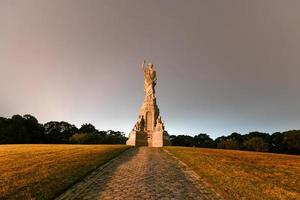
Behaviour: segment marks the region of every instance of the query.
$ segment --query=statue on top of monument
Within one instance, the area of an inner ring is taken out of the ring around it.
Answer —
[[[155,88],[154,88],[156,84],[157,80],[156,72],[153,67],[153,64],[149,62],[146,68],[145,66],[146,62],[144,59],[143,65],[142,63],[141,67],[144,73],[144,89],[147,98],[151,98],[151,99],[155,98]]]

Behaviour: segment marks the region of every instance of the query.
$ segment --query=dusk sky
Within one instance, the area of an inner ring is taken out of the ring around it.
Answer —
[[[245,133],[252,131],[273,132],[300,128],[300,1],[294,0],[179,0],[22,0],[0,0],[0,117],[10,117],[15,114],[32,114],[42,123],[50,121],[66,121],[79,127],[84,123],[92,123],[100,130],[119,130],[127,133],[132,129],[143,101],[143,76],[140,66],[144,59],[152,62],[158,74],[158,84],[156,88],[158,105],[169,134],[190,134],[207,133],[214,138],[234,132]]]

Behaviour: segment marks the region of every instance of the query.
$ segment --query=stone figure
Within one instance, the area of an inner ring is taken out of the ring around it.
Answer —
[[[133,131],[144,131],[145,125],[145,121],[143,116],[139,116],[139,118],[135,125],[134,126]]]
[[[153,64],[149,62],[146,68],[145,66],[146,62],[145,60],[141,67],[144,73],[144,90],[147,98],[155,98],[155,87],[157,80],[156,72],[153,67]]]
[[[139,121],[137,121],[133,129],[133,131],[139,131],[140,127]]]
[[[141,116],[140,123],[140,128],[139,126],[140,130],[139,128],[140,131],[144,131],[145,127],[145,121],[143,116]]]
[[[161,118],[160,115],[157,119],[156,124],[156,128],[155,126],[156,131],[164,131],[164,123],[163,123]]]

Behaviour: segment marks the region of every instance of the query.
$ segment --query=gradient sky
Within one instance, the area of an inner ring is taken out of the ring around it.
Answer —
[[[294,0],[194,0],[121,0],[0,0],[0,116],[10,117],[14,114],[24,114],[29,113],[37,117],[41,123],[53,120],[63,120],[79,126],[83,123],[90,122],[100,130],[113,129],[128,132],[133,126],[143,99],[143,76],[139,66],[144,59],[153,62],[158,74],[157,96],[158,104],[168,132],[172,134],[197,134],[204,131],[214,138],[221,135],[227,135],[235,131],[242,133],[253,131],[273,132],[300,128],[300,1]]]

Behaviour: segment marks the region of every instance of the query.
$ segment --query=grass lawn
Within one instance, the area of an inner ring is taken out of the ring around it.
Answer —
[[[52,198],[63,191],[69,186],[73,184],[81,178],[88,174],[92,170],[116,156],[130,147],[123,145],[0,145],[0,199],[47,199]]]
[[[225,199],[245,199],[249,200],[276,199],[284,199],[289,200],[296,199],[300,199],[300,156],[285,155],[281,154],[262,153],[241,151],[198,148],[178,147],[165,147],[165,149],[190,167],[203,178],[206,183],[215,190]]]

